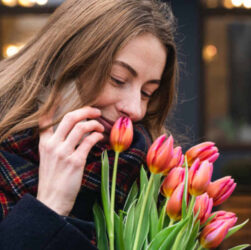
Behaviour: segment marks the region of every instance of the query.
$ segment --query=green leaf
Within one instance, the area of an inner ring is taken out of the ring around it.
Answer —
[[[153,196],[152,198],[151,207],[150,218],[150,222],[149,237],[149,241],[153,241],[152,240],[154,237],[158,232],[158,213],[156,203],[154,200]]]
[[[167,227],[163,229],[159,232],[156,235],[151,242],[148,248],[148,250],[154,250],[159,249],[159,248],[164,241],[171,232],[175,229],[176,225],[176,224],[169,227]]]
[[[250,246],[249,244],[242,244],[244,245],[239,245],[228,250],[241,250],[246,248]]]
[[[187,212],[187,195],[188,189],[187,191],[188,187],[187,189],[188,183],[188,169],[187,160],[185,156],[186,167],[185,165],[185,180],[184,189],[182,203],[182,218],[183,220],[186,216]]]
[[[140,195],[141,193],[144,189],[144,187],[147,187],[148,181],[147,175],[145,170],[144,169],[143,165],[141,168],[140,175]]]
[[[166,208],[169,197],[168,199],[167,197],[161,205],[160,216],[159,215],[158,226],[158,232],[162,230],[163,227],[164,229],[164,223],[166,215]]]
[[[124,211],[127,212],[132,203],[132,201],[133,203],[136,198],[137,200],[138,189],[136,181],[135,181],[131,188],[126,200],[124,207]]]
[[[102,203],[104,211],[106,222],[108,230],[109,231],[111,226],[110,209],[110,202],[109,183],[109,162],[107,152],[108,151],[104,151],[102,154],[101,163],[102,161],[101,180],[101,191]]]
[[[143,214],[141,226],[141,230],[139,230],[139,234],[138,239],[134,239],[137,240],[137,249],[141,249],[142,246],[147,237],[149,231],[150,223],[149,217],[151,205],[151,203],[154,191],[153,185],[155,175],[151,175],[152,181],[149,181],[149,183],[144,181],[147,185],[147,187],[145,186],[142,187],[142,191],[141,191],[139,199],[136,206],[135,219],[135,231],[137,235],[137,231],[138,223],[140,220],[140,216],[142,213],[142,211],[144,200],[147,196],[144,213]],[[149,191],[148,196],[146,193],[148,189]]]
[[[194,250],[198,249],[199,242],[200,241],[196,240],[193,247],[190,249],[188,250]],[[203,249],[203,248],[202,247],[202,249]]]
[[[142,249],[141,248],[143,244],[146,239],[149,232],[150,223],[149,218],[151,205],[152,195],[151,193],[148,198],[145,209],[141,226],[141,228],[139,236],[138,245],[138,249]],[[140,215],[140,214],[142,211],[142,203],[136,205],[136,215],[135,220],[136,218],[135,225],[135,232],[136,232],[139,219]]]
[[[168,236],[162,244],[160,248],[158,249],[161,250],[171,249],[176,238],[179,233],[183,228],[184,227],[185,227],[187,223],[188,225],[188,218],[185,219],[180,221],[179,223],[175,224],[176,227],[175,228]]]
[[[192,231],[194,227],[194,223],[197,217],[198,217],[199,212],[199,210],[194,218],[193,213],[192,214],[189,218],[188,224],[185,230],[184,231],[182,238],[183,239],[179,241],[179,248],[181,249],[185,249],[190,237],[192,233]]]
[[[248,224],[246,223],[250,220],[248,218],[247,220],[240,224],[235,226],[235,227],[230,228],[225,238],[223,239],[226,239],[239,230],[246,224]]]
[[[115,241],[116,249],[123,250],[125,249],[124,245],[123,230],[124,232],[123,215],[123,211],[120,211],[120,216],[118,216],[115,212],[114,215],[115,231]]]
[[[193,228],[187,243],[186,246],[185,250],[186,248],[186,250],[190,250],[194,248],[195,243],[200,227],[200,221],[197,221],[194,227]]]
[[[147,237],[142,247],[142,250],[147,250],[147,248],[148,244]]]
[[[97,246],[99,250],[109,250],[107,236],[105,225],[105,219],[101,208],[96,202],[93,207],[94,219],[96,231],[97,241]]]
[[[172,249],[171,248],[172,244],[173,244],[175,239],[177,235],[183,227],[188,221],[188,218],[176,224],[165,228],[160,231],[154,238],[150,244],[148,248],[148,250]]]
[[[124,232],[124,243],[125,249],[130,250],[132,249],[132,246],[134,241],[135,233],[135,228],[134,224],[135,222],[135,212],[136,200],[134,200],[132,204],[130,206],[128,210],[127,217],[126,215],[125,220],[124,225],[125,223]]]

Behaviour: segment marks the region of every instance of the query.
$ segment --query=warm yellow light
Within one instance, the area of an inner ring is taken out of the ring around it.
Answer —
[[[204,47],[203,50],[203,58],[206,62],[210,62],[214,59],[218,52],[216,47],[213,45],[208,45]]]
[[[228,9],[230,9],[234,7],[231,0],[223,0],[223,6]]]
[[[7,6],[12,7],[16,6],[17,2],[16,0],[1,0],[2,4]]]
[[[15,44],[7,44],[9,45],[4,45],[3,48],[3,55],[5,58],[10,57],[16,54],[23,46],[23,44],[13,45]]]
[[[34,4],[34,1],[30,0],[18,0],[18,2],[21,6],[26,7],[30,7],[34,6],[35,2]]]
[[[40,5],[46,5],[48,1],[49,0],[36,0],[37,4]]]
[[[232,0],[232,5],[233,3],[234,7],[240,7],[241,6],[243,1],[241,0]]]
[[[245,8],[251,8],[251,0],[243,0],[243,4]]]

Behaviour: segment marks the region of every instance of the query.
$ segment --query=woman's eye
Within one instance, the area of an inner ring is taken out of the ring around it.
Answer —
[[[141,92],[142,94],[145,98],[150,98],[152,96],[144,91]]]
[[[126,83],[124,82],[119,80],[111,76],[111,80],[115,83],[119,85],[122,85]]]

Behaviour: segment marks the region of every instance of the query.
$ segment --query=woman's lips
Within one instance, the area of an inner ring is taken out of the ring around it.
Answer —
[[[114,122],[108,119],[101,116],[102,117],[97,118],[96,120],[101,123],[104,127],[105,130],[104,131],[105,134],[109,135],[111,130],[114,123]]]

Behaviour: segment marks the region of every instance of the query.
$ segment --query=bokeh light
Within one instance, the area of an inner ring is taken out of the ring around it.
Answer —
[[[250,7],[251,9],[251,0],[243,0],[243,3],[244,7],[249,9]]]
[[[30,0],[18,0],[19,5],[20,5],[24,7],[31,7],[35,5],[35,2]]]
[[[207,62],[211,62],[216,56],[218,52],[216,46],[212,45],[206,45],[203,49],[203,59]]]
[[[223,6],[228,9],[230,9],[234,7],[231,0],[223,0]]]
[[[2,4],[6,6],[13,7],[17,5],[17,0],[1,0]]]
[[[36,0],[37,4],[40,5],[46,5],[48,1],[49,0]]]
[[[4,45],[3,48],[3,56],[6,58],[10,57],[16,54],[24,45],[25,44],[6,44],[8,45]]]
[[[232,5],[233,3],[234,7],[240,7],[242,4],[242,0],[232,0]]]

